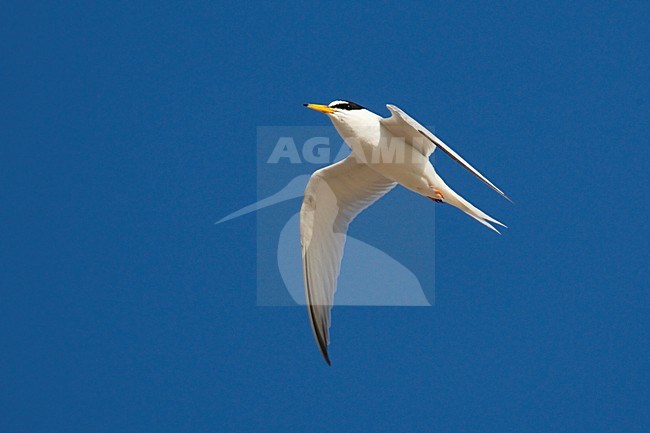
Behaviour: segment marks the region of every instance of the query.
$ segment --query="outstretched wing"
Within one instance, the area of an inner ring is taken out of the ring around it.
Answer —
[[[397,183],[386,178],[366,165],[357,161],[351,154],[346,159],[317,171],[312,175],[306,188],[300,214],[300,226],[304,279],[307,305],[314,334],[326,362],[330,364],[327,348],[329,341],[330,313],[339,272],[348,225],[358,214],[394,187]]]
[[[388,104],[387,107],[392,113],[391,117],[380,120],[381,124],[385,127],[396,137],[404,137],[407,143],[415,148],[424,155],[429,157],[434,150],[438,147],[449,156],[506,199],[512,201],[498,188],[477,170],[467,162],[442,141],[418,122],[396,106]]]

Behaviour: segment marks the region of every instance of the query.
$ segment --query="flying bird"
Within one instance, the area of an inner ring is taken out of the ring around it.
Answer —
[[[362,211],[399,184],[415,193],[439,203],[451,204],[499,234],[495,225],[506,226],[472,205],[449,187],[436,172],[429,159],[435,149],[439,148],[506,199],[511,201],[503,192],[431,132],[396,106],[387,104],[391,117],[384,118],[353,102],[337,100],[327,105],[303,104],[307,107],[327,115],[341,136],[351,148],[351,154],[343,160],[313,172],[306,187],[300,213],[300,232],[304,280],[307,305],[313,333],[326,362],[331,365],[328,353],[330,316],[340,268],[348,225]]]

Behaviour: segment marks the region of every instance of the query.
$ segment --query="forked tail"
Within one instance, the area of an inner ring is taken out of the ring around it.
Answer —
[[[443,201],[452,205],[458,208],[470,216],[491,229],[500,234],[500,231],[495,228],[493,224],[495,224],[507,228],[507,226],[495,219],[485,213],[470,203],[446,185],[442,192],[443,192]]]

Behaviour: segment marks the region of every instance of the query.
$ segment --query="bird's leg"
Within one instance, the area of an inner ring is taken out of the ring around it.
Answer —
[[[434,202],[443,203],[444,201],[444,196],[440,190],[436,188],[433,188],[432,190],[434,194],[433,196],[428,196],[429,199],[436,201]]]

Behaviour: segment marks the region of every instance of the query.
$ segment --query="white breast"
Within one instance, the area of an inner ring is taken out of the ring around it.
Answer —
[[[359,110],[355,112],[345,113],[336,117],[332,116],[332,120],[338,132],[344,139],[358,159],[386,177],[395,181],[407,188],[425,196],[430,194],[430,189],[433,181],[434,171],[427,157],[407,143],[403,137],[398,137],[394,135],[380,123],[381,117],[366,110]]]

